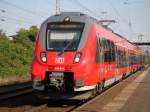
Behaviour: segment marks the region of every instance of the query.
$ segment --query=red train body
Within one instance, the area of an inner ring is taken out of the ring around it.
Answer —
[[[49,18],[42,24],[39,32],[36,44],[32,66],[32,74],[33,88],[38,91],[39,94],[45,96],[45,97],[50,96],[54,98],[53,96],[59,96],[69,98],[87,92],[92,91],[93,94],[101,90],[105,87],[140,69],[143,65],[142,61],[143,51],[118,34],[116,34],[104,27],[96,20],[88,16],[81,13],[73,13],[66,12],[59,15],[55,15]],[[81,100],[84,97],[80,96]]]

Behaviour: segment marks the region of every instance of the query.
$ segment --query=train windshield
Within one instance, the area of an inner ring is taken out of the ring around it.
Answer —
[[[47,46],[48,50],[55,51],[73,51],[77,49],[78,47],[78,46],[81,36],[83,29],[83,24],[71,23],[73,24],[50,24],[48,25],[47,36]]]

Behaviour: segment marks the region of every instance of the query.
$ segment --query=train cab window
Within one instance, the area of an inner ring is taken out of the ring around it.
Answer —
[[[47,30],[47,49],[51,51],[73,51],[77,49],[81,36],[83,29],[84,25],[80,23],[50,23],[49,25],[48,23]]]

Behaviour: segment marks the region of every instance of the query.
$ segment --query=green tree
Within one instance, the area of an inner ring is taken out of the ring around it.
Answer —
[[[37,26],[31,26],[29,30],[29,37],[32,42],[35,42],[36,41],[37,33],[39,29],[38,30]]]
[[[1,30],[0,31],[0,39],[3,40],[8,40],[8,39],[5,33]]]
[[[9,40],[3,31],[0,30],[0,76],[3,77],[7,77],[9,75],[18,75],[16,76],[24,75],[28,74],[30,69],[32,58],[33,51],[37,33],[38,32],[38,28],[35,26],[31,26],[29,29],[29,30],[22,28],[17,31],[13,41]]]
[[[19,30],[16,35],[15,38],[15,42],[19,43],[25,46],[26,47],[30,48],[31,47],[33,43],[32,42],[29,38],[29,34],[28,30],[27,30],[23,28],[19,29]]]

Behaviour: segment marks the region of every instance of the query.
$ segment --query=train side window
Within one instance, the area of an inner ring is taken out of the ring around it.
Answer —
[[[115,61],[115,56],[116,58],[115,53],[115,47],[114,42],[112,42],[110,43],[111,55],[110,53],[111,57],[111,61]]]
[[[112,61],[112,57],[111,50],[111,43],[113,43],[109,40],[107,40],[108,44],[108,49],[109,49],[108,53],[108,57],[107,58],[109,59],[107,59],[109,62]]]
[[[118,67],[122,67],[123,66],[123,62],[122,51],[118,50],[117,50],[117,58],[118,56],[117,60],[118,59],[117,63]]]
[[[116,55],[115,54],[115,46],[113,42],[107,39],[103,38],[97,38],[97,49],[96,47],[97,51],[96,53],[97,57],[96,58],[98,59],[95,59],[99,62],[103,62],[101,61],[108,62],[115,61],[116,57],[115,59]]]
[[[105,60],[105,51],[107,47],[106,39],[102,37],[97,37],[96,48],[96,62],[104,62]]]
[[[103,40],[104,48],[104,61],[106,62],[110,62],[111,58],[111,52],[110,47],[111,49],[110,42],[110,41],[106,39]]]
[[[125,54],[126,53],[122,52],[122,67],[126,66],[125,65],[125,57],[124,59],[125,55]]]
[[[119,67],[123,67],[126,66],[126,56],[125,52],[118,50],[117,55],[118,53],[118,65]]]
[[[96,37],[97,38],[96,45],[96,57],[95,58],[96,62],[104,62],[104,58],[102,57],[104,57],[104,53],[103,49],[106,47],[104,43],[103,43],[105,39],[104,38]]]
[[[108,58],[107,54],[108,56],[107,50],[108,52],[108,45],[106,44],[108,44],[106,39],[103,38],[101,41],[103,46],[102,47],[102,51],[104,54],[104,62],[107,62],[107,56]]]

